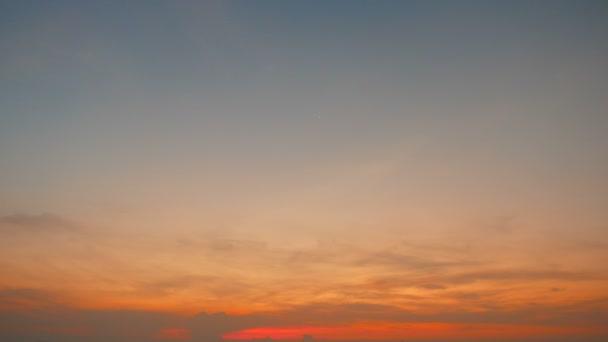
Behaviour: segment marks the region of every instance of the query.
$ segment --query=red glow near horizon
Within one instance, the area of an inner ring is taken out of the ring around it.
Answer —
[[[290,327],[264,327],[249,329],[228,333],[223,336],[224,339],[235,340],[240,340],[255,339],[269,337],[274,339],[289,340],[301,339],[305,335],[312,335],[321,338],[335,338],[340,335],[344,334],[346,329],[351,329],[346,327],[320,327],[298,326],[294,326]]]
[[[311,326],[269,327],[263,327],[243,330],[225,334],[223,338],[229,340],[236,340],[259,339],[268,337],[279,340],[300,340],[305,335],[311,335],[315,338],[329,340],[352,339],[389,339],[402,338],[404,335],[403,329],[404,325],[397,327],[391,324],[373,323],[360,323],[355,325],[345,326],[331,326],[327,327]],[[445,330],[446,326],[435,324],[424,324],[424,326],[416,325],[417,336],[428,336],[428,334],[435,335],[443,329]],[[409,333],[415,332],[410,327]]]
[[[320,327],[316,326],[264,327],[242,330],[226,334],[222,337],[227,340],[237,340],[260,339],[267,337],[278,340],[301,340],[304,335],[311,335],[317,339],[332,340],[384,340],[410,338],[422,339],[451,338],[480,338],[558,336],[565,336],[574,334],[608,335],[608,330],[604,328],[594,327],[522,326],[501,324],[460,324],[438,323],[360,323],[349,326]]]
[[[301,339],[304,334],[312,334],[311,330],[325,329],[324,328],[316,327],[263,327],[259,328],[248,329],[229,333],[223,336],[224,339],[243,340],[269,337],[275,339]]]

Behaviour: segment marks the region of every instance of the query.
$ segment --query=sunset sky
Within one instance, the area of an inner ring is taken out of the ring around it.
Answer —
[[[209,341],[258,338],[320,340],[477,341],[608,341],[608,1],[312,1],[246,1],[0,0],[0,340],[4,342]]]

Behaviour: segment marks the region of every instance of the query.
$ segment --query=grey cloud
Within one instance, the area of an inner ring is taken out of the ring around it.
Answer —
[[[219,340],[223,334],[244,329],[251,328],[258,326],[263,326],[276,324],[277,319],[269,315],[254,314],[244,315],[231,315],[222,312],[213,314],[202,313],[188,320],[187,325],[195,341],[206,341]]]
[[[399,267],[411,269],[434,269],[461,264],[457,262],[449,262],[439,261],[407,255],[397,253],[389,251],[385,251],[383,252],[375,253],[363,259],[357,260],[356,265],[360,266],[375,265],[382,265],[392,267]]]
[[[258,249],[263,249],[266,247],[266,243],[262,241],[248,240],[226,239],[217,239],[208,242],[208,248],[214,251],[219,252],[229,252],[245,250]]]
[[[443,280],[460,284],[486,280],[501,281],[520,281],[543,280],[595,280],[606,279],[606,275],[588,272],[567,271],[557,270],[545,270],[541,269],[535,270],[523,270],[506,269],[502,270],[492,270],[472,272],[458,274],[447,277]]]
[[[347,243],[331,239],[329,240],[318,240],[317,244],[314,248],[300,249],[293,251],[289,251],[287,254],[286,264],[290,265],[295,264],[301,265],[316,263],[342,265],[351,265],[357,258],[363,252],[361,248]]]
[[[32,289],[26,288],[15,288],[13,289],[6,289],[0,291],[0,298],[4,299],[5,298],[13,298],[31,300],[38,300],[46,296],[47,294],[46,292],[39,290]]]
[[[514,230],[515,226],[514,224],[515,216],[500,216],[495,218],[493,222],[489,223],[487,226],[488,229],[493,232],[504,233],[510,233]]]
[[[181,249],[186,249],[190,250],[203,251],[211,255],[219,257],[224,257],[227,253],[236,254],[244,252],[267,252],[267,244],[265,241],[230,238],[221,238],[213,236],[184,236],[175,241],[176,245]]]
[[[582,249],[588,249],[604,251],[608,250],[608,243],[606,243],[598,241],[589,241],[585,240],[583,241],[571,243],[575,246]],[[605,229],[608,231],[608,228]]]
[[[397,317],[408,315],[407,311],[393,306],[368,303],[353,303],[341,304],[319,303],[309,304],[309,305],[294,307],[281,313],[281,316],[291,324],[325,324],[329,323],[342,324],[365,320],[396,320]]]
[[[430,290],[442,290],[447,289],[447,287],[437,284],[422,284],[415,287],[417,287]]]
[[[0,311],[0,340],[5,341],[41,340],[50,342],[61,341],[77,341],[98,342],[111,340],[122,342],[145,341],[156,341],[161,330],[168,329],[184,328],[189,331],[193,341],[202,342],[220,341],[223,334],[234,331],[276,323],[276,319],[269,315],[229,315],[223,312],[212,314],[204,313],[191,317],[184,317],[170,313],[127,310],[79,310],[56,307],[51,309],[23,311]],[[85,332],[80,334],[74,332],[80,331]]]
[[[407,250],[417,254],[424,253],[431,253],[434,255],[442,255],[446,254],[451,256],[458,255],[466,255],[472,251],[472,245],[470,241],[461,239],[453,241],[415,242],[406,240],[400,241],[399,245]]]
[[[119,337],[126,332],[133,332],[134,336],[148,337],[153,336],[161,330],[165,328],[173,327],[180,324],[180,318],[171,314],[158,312],[147,312],[131,310],[75,310],[64,314],[65,320],[77,325],[86,327],[98,335],[109,337]]]
[[[282,313],[282,317],[292,323],[301,323],[305,324],[324,323],[345,324],[360,321],[424,322],[465,323],[516,324],[559,325],[583,324],[608,325],[608,311],[600,309],[605,301],[600,301],[583,302],[568,306],[550,307],[533,305],[516,310],[486,306],[486,311],[446,311],[424,314],[412,312],[395,306],[364,303],[336,304],[326,303],[319,303],[293,308]],[[476,299],[481,296],[476,293],[464,293],[459,295]]]
[[[217,281],[217,277],[207,276],[183,276],[179,277],[175,277],[158,281],[142,282],[135,284],[135,291],[141,294],[162,296],[170,293],[188,288],[193,287],[199,284],[209,284]]]
[[[481,296],[479,293],[471,292],[456,292],[458,293],[454,293],[450,296],[458,299],[467,300],[476,300],[481,298]]]
[[[42,305],[52,305],[56,304],[55,295],[47,291],[31,288],[9,288],[0,290],[0,307],[6,307],[19,306],[31,304]]]
[[[154,296],[163,296],[184,291],[197,291],[207,293],[215,297],[236,296],[246,293],[252,288],[252,285],[247,283],[236,277],[230,278],[208,275],[192,275],[188,276],[173,277],[155,281],[148,281],[138,282],[133,284],[133,291],[135,295]]]
[[[488,308],[487,312],[444,312],[425,314],[416,313],[394,306],[369,303],[349,303],[343,304],[317,303],[301,306],[295,306],[282,311],[240,315],[234,315],[223,313],[202,313],[192,317],[183,317],[169,313],[120,310],[77,310],[57,307],[53,309],[41,309],[28,312],[0,311],[0,340],[5,341],[39,340],[48,342],[71,341],[99,342],[109,340],[123,342],[130,341],[156,341],[161,330],[171,328],[185,328],[191,333],[192,341],[201,342],[220,341],[223,334],[248,328],[270,326],[287,326],[313,324],[320,325],[348,324],[361,321],[418,322],[473,323],[557,325],[572,324],[592,324],[600,326],[608,323],[606,312],[599,309],[608,301],[604,298],[593,301],[582,302],[575,305],[551,308],[533,306],[513,311]],[[85,336],[74,336],[71,332],[75,329],[83,329],[89,333]],[[37,294],[17,291],[16,294],[28,297]]]
[[[431,290],[435,290],[446,289],[453,285],[459,285],[472,283],[480,281],[505,282],[515,282],[519,283],[523,282],[553,280],[564,281],[607,280],[608,276],[602,273],[596,272],[544,269],[490,269],[465,272],[448,272],[452,269],[442,269],[443,273],[419,273],[412,275],[394,275],[378,276],[369,280],[368,284],[376,288],[386,289],[412,287],[416,287]],[[564,289],[558,288],[551,288],[550,291],[557,292]]]
[[[380,277],[376,277],[368,280],[367,285],[370,285],[372,288],[385,291],[397,288],[414,287],[419,287],[415,278],[403,276],[384,276]]]
[[[0,227],[2,231],[21,232],[47,232],[70,231],[77,229],[77,225],[69,220],[57,215],[46,213],[34,215],[28,214],[17,214],[7,215],[0,217]]]
[[[414,274],[397,274],[376,276],[368,279],[366,285],[378,290],[388,290],[402,288],[416,288],[428,290],[447,290],[453,285],[472,282],[483,279],[492,279],[491,276],[501,279],[498,274],[490,276],[489,274],[472,272],[459,274],[460,273],[451,274],[447,272],[443,273],[435,272],[429,274],[429,272],[419,272]]]

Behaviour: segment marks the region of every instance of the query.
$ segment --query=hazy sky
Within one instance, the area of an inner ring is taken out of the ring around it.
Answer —
[[[4,341],[144,341],[163,339],[210,340],[216,338],[299,338],[306,333],[322,339],[490,340],[494,338],[599,340],[608,337],[608,32],[608,7],[605,1],[113,1],[22,1],[0,1],[0,337]]]

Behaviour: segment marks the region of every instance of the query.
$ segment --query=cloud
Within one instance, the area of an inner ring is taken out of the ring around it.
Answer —
[[[445,286],[437,284],[420,284],[422,285],[417,285],[417,287],[430,290],[443,290],[447,288]]]
[[[33,233],[38,232],[53,232],[72,231],[77,229],[77,225],[69,220],[57,215],[46,213],[34,215],[30,214],[17,214],[7,215],[0,217],[0,231],[21,232],[29,232]]]
[[[170,313],[129,310],[100,310],[68,309],[60,307],[21,311],[0,310],[0,340],[8,342],[26,340],[95,342],[108,340],[117,341],[154,341],[168,331],[180,332],[181,336],[190,336],[192,341],[208,342],[221,340],[221,336],[228,333],[257,327],[322,326],[346,326],[363,322],[394,323],[439,323],[472,324],[480,323],[513,325],[566,326],[603,326],[608,323],[608,316],[605,311],[599,310],[608,300],[602,298],[592,301],[582,302],[575,305],[549,308],[537,306],[531,306],[517,310],[490,309],[484,312],[469,312],[461,310],[452,312],[418,313],[394,306],[369,303],[350,303],[338,304],[325,302],[293,307],[280,311],[236,315],[221,312],[215,313],[203,313],[193,316],[182,316]],[[9,296],[37,298],[41,293],[24,290],[6,291]]]
[[[208,246],[209,249],[215,252],[231,252],[253,250],[261,250],[266,248],[266,243],[262,241],[250,240],[224,239],[217,239],[209,241]]]
[[[407,270],[430,270],[443,268],[467,264],[467,263],[459,261],[439,261],[431,259],[389,251],[381,251],[383,252],[374,253],[355,262],[357,266],[384,266],[393,268],[395,267]]]
[[[409,305],[417,305],[422,302],[427,306],[446,300],[459,299],[464,304],[486,305],[491,301],[496,305],[502,305],[506,299],[505,294],[514,293],[513,286],[532,288],[537,284],[551,282],[576,284],[587,281],[602,282],[608,279],[605,273],[594,271],[559,270],[542,268],[536,269],[515,269],[511,268],[481,269],[456,268],[442,268],[440,272],[434,272],[432,267],[430,271],[408,272],[404,271],[397,273],[390,269],[367,278],[363,283],[352,285],[346,289],[364,290],[378,295],[380,299],[390,296],[395,301],[405,300],[403,294],[410,294],[418,296],[417,304],[408,299]],[[492,284],[493,287],[479,292],[470,292],[470,286],[475,283]],[[546,290],[556,293],[565,290],[561,287],[550,287]],[[367,298],[359,297],[353,298],[374,300],[369,295]]]
[[[182,331],[192,337],[192,341],[219,341],[223,334],[262,325],[270,324],[274,320],[272,316],[250,315],[231,315],[221,312],[212,314],[204,313],[189,317],[180,316],[172,313],[140,311],[134,310],[101,310],[69,309],[57,307],[42,310],[18,311],[0,310],[0,341],[20,341],[24,339],[51,341],[125,341],[154,341],[166,331]]]
[[[455,298],[467,301],[470,300],[476,300],[481,298],[481,296],[479,293],[473,292],[459,292],[451,294],[452,297]]]
[[[56,295],[48,291],[31,288],[8,288],[0,290],[0,308],[13,308],[28,307],[31,305],[35,305],[39,306],[40,304],[47,305],[56,305]]]
[[[230,315],[220,312],[214,314],[202,313],[188,320],[187,325],[194,340],[206,341],[219,340],[223,334],[244,329],[268,325],[276,322],[276,318],[271,315],[254,314],[244,315]]]
[[[183,292],[194,292],[205,293],[211,296],[216,297],[238,296],[246,293],[251,289],[251,285],[237,278],[227,278],[219,276],[207,275],[188,275],[184,276],[177,276],[164,278],[153,281],[143,281],[132,283],[133,289],[135,294],[149,298],[157,298]]]
[[[505,269],[501,270],[492,270],[467,272],[445,277],[443,280],[458,284],[470,283],[478,281],[516,281],[551,280],[571,280],[575,281],[586,280],[599,280],[606,279],[607,275],[595,273],[571,271],[539,269],[535,270],[534,269],[526,270]]]
[[[608,299],[600,299],[595,301],[581,302],[565,306],[553,306],[529,305],[518,309],[506,308],[488,307],[483,311],[475,310],[469,311],[461,307],[448,310],[444,308],[435,312],[416,312],[395,306],[367,303],[350,303],[346,304],[318,303],[295,307],[280,313],[284,321],[293,324],[348,324],[356,322],[370,322],[368,321],[407,323],[430,323],[435,322],[465,324],[470,323],[504,324],[523,325],[529,324],[546,325],[608,325],[608,313],[604,305]],[[476,293],[457,293],[454,295],[470,299],[477,299],[481,296]]]
[[[492,232],[501,233],[512,233],[515,228],[514,222],[516,217],[512,215],[510,216],[501,216],[497,217],[491,222],[487,224],[487,229]]]
[[[85,341],[94,341],[111,339],[116,341],[147,340],[164,327],[178,323],[179,317],[170,314],[133,311],[70,310],[57,307],[51,309],[22,312],[0,312],[1,321],[6,323],[0,326],[0,340],[5,341],[10,341],[14,338],[50,341],[76,340]]]

